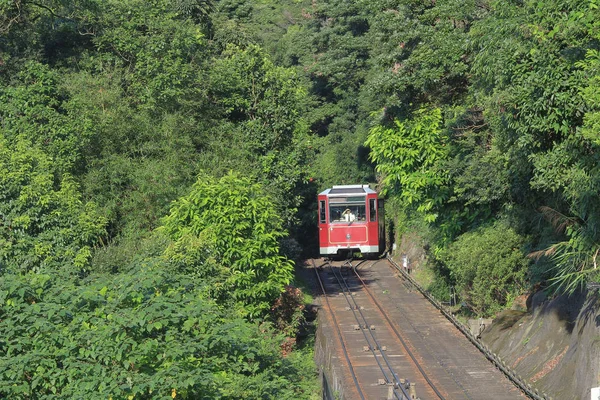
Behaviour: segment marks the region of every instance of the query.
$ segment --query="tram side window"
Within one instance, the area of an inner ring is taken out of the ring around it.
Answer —
[[[376,203],[376,199],[369,199],[369,209],[370,221],[373,222],[377,220]]]
[[[326,223],[326,214],[325,201],[323,200],[322,199],[319,203],[320,221],[320,223]]]

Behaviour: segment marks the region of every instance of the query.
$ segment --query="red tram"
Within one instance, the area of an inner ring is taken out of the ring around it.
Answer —
[[[378,194],[367,185],[339,185],[325,190],[318,195],[319,241],[321,256],[329,257],[340,256],[347,252],[349,256],[354,252],[360,251],[364,256],[375,256],[384,252],[385,246],[384,210],[383,199],[378,199]]]

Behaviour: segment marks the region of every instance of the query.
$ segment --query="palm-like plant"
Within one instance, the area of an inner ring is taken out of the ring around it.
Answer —
[[[549,258],[554,265],[551,272],[553,276],[550,280],[550,287],[557,293],[571,294],[585,286],[590,280],[596,280],[600,277],[597,258],[600,252],[600,244],[597,239],[596,230],[583,219],[576,217],[569,217],[549,207],[542,207],[541,212],[555,228],[558,233],[565,235],[566,240],[554,244],[543,250],[531,253],[530,257],[538,259],[544,256]]]
[[[176,8],[183,16],[192,18],[198,22],[201,21],[209,15],[214,9],[214,0],[176,0],[175,2]]]

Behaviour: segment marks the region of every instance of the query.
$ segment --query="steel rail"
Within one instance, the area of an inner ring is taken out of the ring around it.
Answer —
[[[360,329],[363,336],[369,347],[369,349],[375,357],[375,360],[383,374],[387,382],[391,381],[388,377],[383,367],[377,358],[374,349],[379,348],[379,344],[376,338],[372,337],[375,344],[375,346],[372,345],[371,341],[365,332],[368,322],[360,310],[360,308],[353,297],[347,284],[343,285],[341,281],[345,281],[341,273],[339,278],[331,264],[327,264],[341,289],[345,299]],[[354,305],[352,305],[349,299],[353,299]],[[357,310],[361,317],[360,319],[357,315]]]
[[[459,388],[461,389],[468,400],[473,400],[468,391],[462,384],[441,360],[435,352],[431,352],[426,348],[425,350],[433,357],[438,361],[438,363],[446,372],[452,379]],[[411,329],[418,333],[422,338],[423,336],[418,327],[414,325],[410,318],[405,318],[405,321],[410,325]],[[410,291],[413,287],[411,282],[405,280],[404,286]],[[394,331],[401,341],[402,339],[398,332],[394,328]],[[354,272],[358,274],[358,265]],[[365,287],[366,291],[371,294],[368,288]],[[377,300],[374,299],[375,303],[378,304]],[[357,279],[362,279],[359,275]]]
[[[545,394],[534,388],[508,366],[480,340],[473,335],[464,325],[436,299],[429,293],[425,290],[407,273],[393,260],[389,254],[386,257],[392,267],[396,269],[409,282],[434,306],[484,355],[512,382],[526,395],[532,399],[537,400],[549,400],[550,398]]]
[[[415,365],[420,372],[431,388],[433,390],[440,400],[446,400],[442,394],[431,380],[420,364],[404,339],[400,333],[396,328],[388,316],[383,308],[380,304],[375,298],[358,272],[355,266],[352,270],[359,281],[360,281],[364,288],[366,292],[371,298],[390,327],[398,338]]]
[[[342,349],[350,371],[354,383],[359,395],[362,400],[366,400],[359,383],[351,361],[346,347],[338,324],[327,297],[327,293],[324,286],[315,263],[312,259],[313,268],[317,277],[320,286],[328,309],[331,316],[333,320],[334,324],[340,343]]]
[[[353,296],[346,280],[341,272],[338,275],[330,264],[328,265],[341,288],[347,302],[359,326],[363,325],[364,329],[361,330],[370,350],[374,357],[376,362],[384,376],[387,383],[394,383],[393,392],[397,399],[410,399],[410,394],[406,392],[403,383],[395,372],[389,360],[383,351],[381,351],[382,347],[376,337],[374,332],[368,329],[369,325],[367,319],[360,309],[360,307]],[[392,375],[393,379],[389,379],[386,370],[377,357],[375,349],[379,349],[382,357],[389,371]],[[364,331],[368,330],[375,345],[373,346],[368,336]],[[354,268],[349,260],[343,265],[347,264],[352,268]],[[402,393],[396,392],[398,387]],[[360,319],[357,315],[357,311],[360,316]],[[352,303],[348,300],[352,298]],[[361,324],[361,318],[363,323]]]

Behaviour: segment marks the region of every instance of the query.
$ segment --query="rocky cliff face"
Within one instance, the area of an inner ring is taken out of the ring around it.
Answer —
[[[554,399],[590,399],[591,388],[600,386],[600,295],[597,290],[592,293],[581,293],[570,296],[561,296],[548,300],[542,291],[530,296],[527,302],[527,311],[512,310],[504,312],[495,319],[492,325],[483,332],[482,338],[493,350],[499,356],[520,375],[534,386]]]

